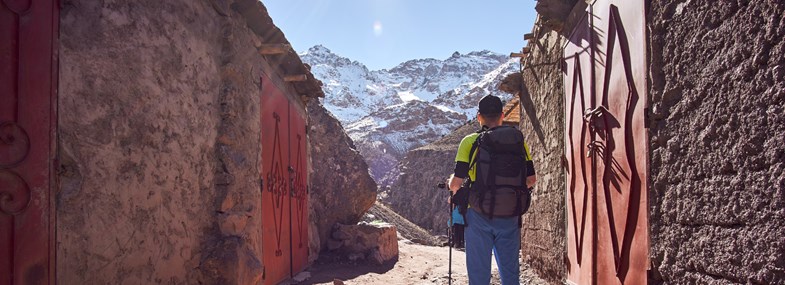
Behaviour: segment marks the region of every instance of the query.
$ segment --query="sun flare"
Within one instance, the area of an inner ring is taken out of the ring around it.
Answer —
[[[383,27],[381,22],[377,20],[377,21],[374,22],[373,27],[373,31],[374,33],[377,37],[382,35],[383,31]]]

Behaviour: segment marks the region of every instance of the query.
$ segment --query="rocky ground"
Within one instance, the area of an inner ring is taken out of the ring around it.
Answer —
[[[448,284],[448,270],[450,266],[450,249],[445,246],[436,245],[444,241],[444,237],[431,236],[428,232],[395,213],[382,204],[377,202],[369,211],[364,220],[369,221],[381,221],[393,224],[398,228],[399,259],[380,265],[375,265],[368,262],[349,262],[339,255],[323,252],[319,258],[306,272],[302,273],[288,284]],[[452,249],[452,284],[468,284],[466,271],[465,252]],[[547,283],[538,277],[529,267],[525,265],[521,273],[521,284],[533,284],[538,285]],[[498,272],[494,263],[492,284],[500,284]]]

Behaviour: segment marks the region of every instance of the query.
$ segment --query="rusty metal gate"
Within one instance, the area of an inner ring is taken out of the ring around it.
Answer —
[[[566,153],[568,172],[567,214],[568,218],[568,282],[576,284],[645,284],[647,280],[649,238],[647,184],[648,166],[648,141],[645,125],[645,108],[647,108],[644,0],[596,0],[587,10],[572,32],[564,48],[565,124]]]
[[[261,109],[262,149],[262,226],[264,277],[264,284],[276,284],[303,270],[308,261],[308,231],[307,183],[305,119],[304,113],[290,103],[284,93],[268,78],[262,76]]]
[[[57,72],[57,56],[56,52],[59,11],[56,1],[4,0],[0,4],[0,285],[19,284],[54,284],[54,211],[52,195],[53,184],[52,165],[54,151]]]

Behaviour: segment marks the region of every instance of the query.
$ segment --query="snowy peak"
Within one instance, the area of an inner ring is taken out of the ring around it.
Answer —
[[[331,50],[326,47],[322,45],[315,45],[307,50],[307,51],[299,53],[300,56],[310,55],[319,54],[333,54]]]
[[[344,57],[332,52],[331,50],[321,45],[317,45],[310,48],[307,51],[299,53],[299,55],[303,61],[309,64],[313,67],[320,64],[329,65],[334,67],[349,66],[355,66],[365,70],[367,72],[369,71],[364,65],[356,61],[351,60],[348,58]]]
[[[357,144],[360,152],[366,159],[370,167],[372,175],[377,181],[395,168],[399,160],[411,149],[427,144],[435,139],[450,133],[454,129],[466,122],[466,117],[462,114],[436,107],[427,102],[415,100],[383,108],[348,125],[346,129],[348,134]]]
[[[480,73],[496,66],[508,60],[506,56],[485,50],[486,51],[473,52],[463,55],[456,51],[452,56],[443,60],[439,60],[431,58],[423,59],[418,59],[407,61],[389,70],[390,73],[408,73],[418,71],[423,71],[431,73],[438,71],[445,72],[468,71],[476,71]],[[463,67],[468,69],[462,70],[455,67]]]
[[[324,83],[325,97],[322,104],[342,123],[371,167],[372,174],[377,181],[397,164],[398,160],[409,150],[423,145],[448,133],[474,115],[476,103],[480,97],[491,93],[500,94],[496,90],[499,81],[509,73],[517,71],[517,62],[504,55],[485,50],[463,54],[456,52],[442,60],[430,58],[409,60],[389,69],[370,71],[361,63],[336,54],[324,46],[317,45],[300,54],[303,61],[311,65],[313,75]]]

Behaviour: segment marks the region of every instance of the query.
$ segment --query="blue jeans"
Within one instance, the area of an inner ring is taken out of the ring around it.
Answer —
[[[491,251],[494,253],[503,285],[519,284],[520,267],[519,262],[520,240],[520,230],[517,217],[507,218],[496,218],[490,219],[469,208],[466,215],[467,226],[465,230],[465,246],[467,269],[470,285],[484,285],[490,283],[491,275]]]

